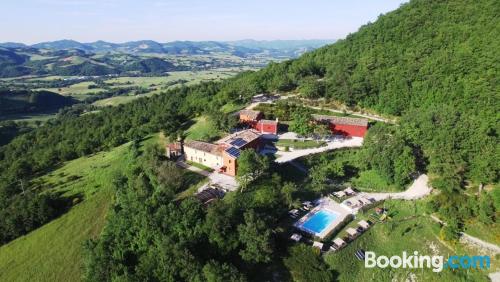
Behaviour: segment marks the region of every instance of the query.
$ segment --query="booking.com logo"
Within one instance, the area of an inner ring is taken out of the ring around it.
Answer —
[[[459,269],[469,269],[473,268],[478,269],[490,269],[490,256],[451,256],[445,261],[444,256],[436,256],[420,255],[416,250],[412,255],[408,255],[407,252],[403,252],[401,256],[396,255],[391,257],[383,256],[377,256],[375,252],[366,251],[365,254],[365,268],[375,268],[373,267],[385,268],[389,267],[394,268],[407,268],[411,269],[422,268],[432,268],[432,272],[441,272],[444,268]]]

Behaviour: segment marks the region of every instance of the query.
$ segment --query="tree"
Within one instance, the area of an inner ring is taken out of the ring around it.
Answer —
[[[327,138],[327,137],[332,135],[332,133],[330,129],[329,124],[321,123],[318,122],[318,123],[314,125],[314,129],[313,130],[314,134],[318,139],[322,139]]]
[[[292,120],[289,127],[290,131],[296,132],[299,136],[307,136],[311,135],[314,131],[314,126],[312,122],[312,116],[310,110],[306,108],[298,108],[293,112],[292,116]]]
[[[248,262],[259,263],[269,262],[273,251],[272,244],[271,230],[268,229],[264,221],[258,218],[254,211],[250,210],[244,214],[244,224],[240,224],[238,227],[239,240],[243,245],[243,249],[238,253],[241,255],[242,259]]]
[[[296,185],[292,182],[287,182],[282,186],[281,191],[282,194],[285,202],[289,208],[293,205],[293,193],[294,193],[298,190]]]
[[[453,242],[458,240],[459,238],[459,234],[460,230],[458,222],[455,218],[450,218],[452,219],[449,219],[446,225],[442,227],[440,234],[442,238],[442,239]]]
[[[394,162],[394,181],[397,185],[402,186],[408,182],[411,178],[412,174],[416,172],[416,165],[415,158],[412,151],[410,147],[405,146],[400,153],[396,158]]]
[[[316,76],[309,76],[305,78],[304,78],[300,81],[299,88],[300,94],[307,98],[312,99],[316,99],[324,96],[325,90],[325,86],[323,82]]]
[[[321,193],[325,191],[327,187],[326,184],[327,179],[328,175],[327,171],[324,166],[322,164],[315,166],[311,169],[310,173],[311,179],[311,183],[313,190],[314,190]]]
[[[223,254],[226,254],[236,249],[238,245],[238,236],[236,230],[237,221],[242,219],[236,216],[236,211],[234,206],[227,204],[222,200],[211,205],[208,210],[204,226],[205,232],[207,234],[209,241],[217,246],[219,251]]]
[[[482,223],[487,224],[491,224],[494,222],[495,216],[495,212],[496,212],[493,200],[491,196],[487,194],[483,194],[480,198],[479,209],[479,219]]]
[[[214,260],[210,260],[203,268],[203,274],[207,282],[223,282],[227,281],[242,282],[246,281],[245,277],[232,265],[227,263],[221,263]]]
[[[265,173],[268,169],[269,165],[269,161],[267,157],[258,154],[255,150],[251,149],[247,149],[242,151],[238,159],[238,164],[237,173],[236,177],[241,187],[241,191],[247,188],[249,184],[256,180]]]
[[[303,244],[299,244],[290,248],[288,256],[284,259],[284,263],[290,272],[294,281],[309,282],[329,282],[334,280],[334,276],[322,259],[318,252],[317,252],[311,247]]]

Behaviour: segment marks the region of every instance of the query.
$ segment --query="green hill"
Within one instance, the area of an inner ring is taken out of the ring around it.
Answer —
[[[82,273],[82,245],[85,240],[99,235],[105,223],[106,214],[111,203],[112,193],[112,179],[124,168],[127,161],[127,145],[123,145],[110,151],[97,154],[91,157],[83,157],[67,163],[60,168],[35,180],[39,183],[53,187],[51,191],[63,193],[64,196],[71,197],[77,196],[81,202],[72,207],[70,211],[38,229],[7,244],[0,247],[0,281],[79,281]]]
[[[36,91],[20,90],[16,91],[4,90],[0,90],[0,117],[6,115],[22,113],[30,113],[53,110],[56,110],[63,107],[72,105],[75,101],[71,98],[65,97],[49,91]]]
[[[340,102],[352,108],[366,109],[385,114],[400,116],[401,132],[408,143],[420,152],[430,172],[441,177],[433,182],[436,187],[451,191],[462,186],[468,181],[475,183],[489,183],[498,181],[499,168],[498,149],[498,134],[500,130],[498,119],[500,85],[499,81],[500,29],[498,2],[493,0],[466,1],[462,0],[435,1],[429,0],[413,0],[394,11],[380,17],[376,22],[365,25],[345,39],[307,54],[298,59],[280,64],[273,64],[259,72],[241,77],[232,86],[229,93],[238,95],[264,92],[297,90],[309,98],[327,98],[326,104]],[[304,91],[304,89],[321,89],[315,92]],[[312,83],[323,87],[307,87]]]

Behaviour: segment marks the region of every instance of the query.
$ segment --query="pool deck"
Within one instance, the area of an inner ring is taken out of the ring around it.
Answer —
[[[319,204],[314,209],[309,212],[295,223],[294,226],[299,229],[322,239],[326,237],[340,225],[347,217],[351,215],[351,212],[347,209],[333,200],[327,197],[319,199]],[[309,230],[302,227],[303,223],[305,222],[320,210],[327,210],[336,213],[337,217],[331,222],[319,233],[312,232]]]

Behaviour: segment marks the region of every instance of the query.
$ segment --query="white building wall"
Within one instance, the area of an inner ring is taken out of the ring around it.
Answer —
[[[207,152],[201,151],[185,146],[184,149],[186,160],[189,161],[196,162],[211,168],[216,169],[220,168],[222,166],[223,162],[222,156],[212,154]]]

